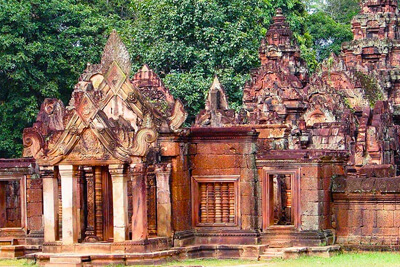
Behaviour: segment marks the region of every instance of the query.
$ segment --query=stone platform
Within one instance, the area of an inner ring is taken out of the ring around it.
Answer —
[[[91,253],[79,253],[38,253],[30,255],[30,258],[34,258],[38,262],[39,266],[106,266],[112,264],[126,265],[139,264],[151,265],[160,264],[174,260],[180,260],[200,258],[231,259],[266,260],[277,257],[286,259],[299,257],[303,255],[329,257],[340,251],[340,246],[307,247],[273,248],[269,248],[265,245],[193,245],[195,246],[177,247],[165,250],[152,252],[124,253],[101,253],[94,248]]]

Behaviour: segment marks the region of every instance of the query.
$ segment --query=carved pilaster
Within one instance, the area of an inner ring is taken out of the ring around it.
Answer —
[[[157,235],[161,237],[172,237],[171,205],[170,182],[169,183],[172,168],[171,164],[158,164],[155,169],[157,186]]]
[[[103,211],[102,184],[102,171],[101,166],[96,166],[95,169],[95,211],[96,209],[95,218],[95,223],[96,221],[95,230],[96,236],[97,236],[99,240],[103,240]]]
[[[95,189],[93,167],[84,167],[84,172],[86,183],[87,205],[87,225],[85,233],[85,242],[95,242],[99,241],[99,239],[95,234],[95,222],[96,224],[95,215]]]
[[[127,185],[127,176],[124,170],[124,165],[109,165],[109,171],[112,177],[113,203],[113,234],[114,242],[122,242],[127,240],[127,236],[128,232],[127,230],[128,222],[128,208]]]
[[[132,240],[135,241],[143,240],[147,239],[148,235],[147,210],[147,203],[146,198],[147,198],[145,174],[146,170],[146,165],[139,163],[141,164],[130,164],[130,174],[132,182]]]
[[[43,182],[43,194],[44,230],[44,242],[53,242],[59,239],[58,230],[58,184],[57,179],[55,175],[53,166],[40,166],[40,175]]]
[[[154,171],[154,167],[149,168],[148,166],[146,175],[147,177],[147,204],[148,208],[147,212],[148,216],[148,227],[149,235],[151,235],[155,236],[157,232],[157,194],[156,181],[156,177]]]

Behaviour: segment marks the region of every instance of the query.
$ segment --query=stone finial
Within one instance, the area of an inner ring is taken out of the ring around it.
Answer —
[[[276,10],[276,14],[274,18],[273,17],[274,23],[284,22],[286,19],[286,18],[283,14],[283,12],[281,8],[279,8]]]
[[[269,29],[266,35],[266,39],[269,45],[290,45],[291,42],[293,38],[293,34],[288,23],[286,22],[286,18],[283,14],[282,9],[278,8],[280,9],[277,9],[276,14],[273,18],[273,22],[269,28]]]
[[[206,105],[205,109],[208,110],[218,110],[220,109],[225,110],[229,109],[229,108],[226,95],[224,90],[217,76],[215,76],[214,79],[213,83],[210,88],[208,94],[207,100],[206,101]]]
[[[113,30],[110,35],[103,52],[101,61],[102,73],[106,73],[112,63],[115,61],[125,74],[129,76],[131,69],[131,63],[129,54],[125,46],[121,40],[116,30]]]

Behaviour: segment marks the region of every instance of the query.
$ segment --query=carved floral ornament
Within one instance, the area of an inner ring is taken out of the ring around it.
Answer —
[[[172,112],[167,116],[163,114],[149,101],[145,99],[139,89],[128,79],[130,72],[131,62],[126,48],[114,30],[113,30],[105,47],[100,65],[89,65],[73,92],[69,106],[65,109],[60,100],[61,112],[54,112],[54,101],[45,101],[40,110],[37,121],[32,128],[25,129],[23,134],[24,150],[24,156],[33,156],[40,165],[53,165],[58,164],[65,160],[72,161],[77,161],[89,159],[96,160],[114,160],[130,163],[132,157],[142,157],[146,155],[150,147],[155,145],[161,125],[167,125],[168,129],[163,128],[162,131],[177,132],[185,120],[187,115],[181,102],[172,98],[171,104]]]

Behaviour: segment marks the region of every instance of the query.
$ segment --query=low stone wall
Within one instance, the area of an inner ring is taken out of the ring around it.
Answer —
[[[336,229],[337,243],[345,246],[372,249],[393,249],[400,247],[400,190],[399,186],[400,182],[400,177],[384,178],[348,178],[340,177],[333,179],[332,188],[333,197],[332,214],[332,222]]]

